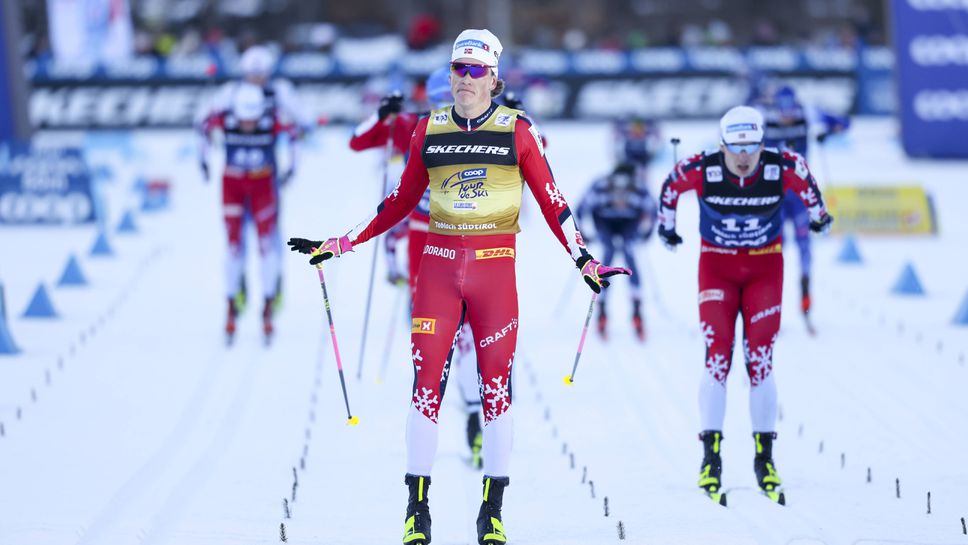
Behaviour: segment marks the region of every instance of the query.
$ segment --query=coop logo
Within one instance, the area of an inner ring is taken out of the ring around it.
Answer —
[[[424,255],[430,255],[444,258],[452,260],[456,259],[456,250],[448,248],[442,248],[437,246],[429,245],[425,245],[423,252]]]
[[[463,200],[483,197],[487,197],[488,193],[484,186],[487,176],[487,168],[476,168],[463,170],[445,179],[441,185],[441,189],[446,193],[451,189],[456,189],[458,193],[458,198]]]
[[[426,154],[474,154],[497,155],[505,156],[510,154],[510,147],[500,146],[470,145],[431,145],[426,148]]]
[[[484,338],[479,341],[479,345],[481,348],[485,348],[509,335],[511,331],[516,330],[518,326],[518,321],[516,318],[512,318],[511,322],[504,327],[493,334]]]
[[[909,53],[914,62],[923,66],[952,65],[959,65],[964,66],[968,65],[968,36],[962,35],[947,36],[943,35],[923,35],[913,38],[909,45]]]
[[[914,111],[921,120],[929,122],[962,121],[968,121],[968,90],[952,90],[934,89],[920,91],[914,98]]]
[[[515,249],[508,247],[501,247],[499,248],[492,248],[476,250],[475,255],[477,260],[482,260],[506,257],[515,258]]]
[[[428,318],[416,318],[412,318],[412,334],[428,334],[432,335],[435,334],[436,319]]]

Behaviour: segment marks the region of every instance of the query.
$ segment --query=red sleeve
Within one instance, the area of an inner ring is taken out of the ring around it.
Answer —
[[[426,133],[427,119],[423,118],[417,125],[409,141],[410,151],[410,156],[400,180],[395,189],[381,202],[375,213],[361,223],[348,234],[353,245],[360,244],[387,231],[401,220],[415,208],[429,184],[429,174],[423,161],[421,152]]]
[[[515,146],[517,151],[519,168],[547,223],[552,232],[569,253],[575,259],[586,253],[581,235],[578,231],[566,200],[557,187],[551,170],[544,153],[542,137],[535,126],[525,117],[519,115],[515,127]]]
[[[782,165],[784,190],[794,192],[807,208],[812,221],[818,221],[827,214],[824,203],[815,179],[811,173],[803,156],[794,152],[784,151]]]
[[[658,219],[663,228],[670,231],[675,229],[676,211],[679,198],[684,192],[695,191],[701,195],[703,176],[702,166],[703,162],[703,154],[696,154],[679,162],[668,176],[663,184],[660,195]]]
[[[401,154],[406,153],[411,136],[417,124],[417,115],[410,113],[401,113],[394,117],[391,123],[377,119],[375,114],[358,125],[349,143],[351,150],[359,151],[385,146],[392,132],[394,141],[393,145],[396,152]]]
[[[203,135],[210,135],[215,129],[224,129],[224,122],[225,112],[216,112],[205,117],[201,124],[200,128]]]

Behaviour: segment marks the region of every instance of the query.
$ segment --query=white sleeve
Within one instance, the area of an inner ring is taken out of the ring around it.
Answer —
[[[275,93],[277,104],[282,114],[299,127],[305,130],[310,130],[315,126],[315,122],[303,103],[299,98],[298,94],[292,84],[288,80],[282,79],[277,79],[272,82],[273,89]]]

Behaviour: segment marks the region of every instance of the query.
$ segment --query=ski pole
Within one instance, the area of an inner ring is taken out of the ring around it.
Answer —
[[[598,293],[593,293],[582,332],[571,374],[564,377],[564,383],[567,385],[573,385],[574,381],[574,378],[582,352],[588,329],[594,306],[598,296]]]
[[[674,137],[669,140],[673,147],[673,151],[674,167],[678,163],[677,154],[677,148],[681,141],[678,137]]]
[[[379,244],[374,244],[374,249],[370,273],[367,298],[365,308],[363,330],[361,340],[360,353],[356,379],[361,380],[366,344],[375,273]],[[393,130],[392,126],[395,116],[391,116],[389,122],[390,130],[384,152],[382,187],[380,189],[380,195],[381,201],[385,196],[384,192],[387,185],[389,174],[389,166],[393,148]]]
[[[326,313],[328,320],[341,386],[348,417],[347,424],[353,426],[359,424],[359,418],[352,415],[349,404],[343,369],[339,352],[333,319],[324,276],[322,263],[316,265],[324,300]],[[316,249],[313,249],[313,255],[317,254]]]
[[[385,346],[383,357],[379,374],[377,378],[377,383],[382,383],[386,375],[391,350],[396,330],[400,325],[397,321],[397,315],[403,296],[404,290],[409,288],[403,287],[398,287],[393,306],[390,321],[389,319],[390,329],[387,335],[387,340]]]

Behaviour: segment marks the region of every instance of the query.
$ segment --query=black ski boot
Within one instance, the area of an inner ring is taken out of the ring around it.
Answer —
[[[476,411],[468,415],[467,426],[467,436],[468,444],[471,450],[471,465],[479,470],[483,464],[481,453],[483,441],[481,424],[480,423],[480,413]]]
[[[723,439],[722,432],[715,430],[708,430],[699,434],[699,438],[703,443],[704,456],[702,461],[698,484],[706,493],[709,497],[721,505],[726,506],[726,496],[721,491],[721,484],[722,462],[720,452],[720,446]]]
[[[427,493],[430,483],[430,477],[407,474],[404,479],[409,488],[409,498],[406,512],[405,527],[403,538],[403,543],[409,545],[428,545],[431,541],[431,520]]]
[[[477,520],[478,541],[479,545],[504,545],[507,541],[501,517],[504,490],[509,484],[509,478],[505,477],[500,478],[485,476],[483,480],[484,489],[483,494],[483,500]]]
[[[599,334],[603,340],[607,340],[607,315],[605,306],[605,302],[599,302],[599,312],[597,322],[597,328]]]
[[[644,342],[646,339],[646,334],[644,322],[641,312],[641,301],[638,299],[633,299],[633,313],[632,320],[636,335],[640,342]]]
[[[753,432],[755,442],[756,452],[754,459],[754,470],[758,484],[766,496],[781,505],[785,505],[785,495],[778,490],[781,480],[775,469],[772,453],[773,441],[776,437],[776,432]]]
[[[273,308],[274,310],[273,298],[266,298],[264,304],[262,316],[263,322],[264,343],[267,347],[271,342],[274,331],[273,322]]]
[[[236,321],[238,314],[238,310],[235,302],[235,298],[230,297],[228,300],[227,315],[225,328],[226,344],[230,346],[233,342],[236,329]]]

